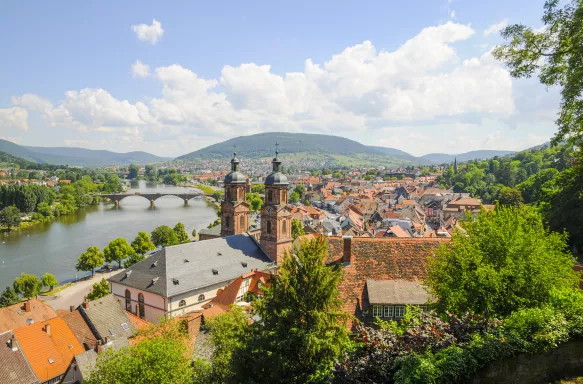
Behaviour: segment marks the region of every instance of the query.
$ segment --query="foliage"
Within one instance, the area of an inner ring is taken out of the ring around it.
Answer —
[[[311,201],[308,199],[307,198],[304,202],[304,205],[307,206],[311,206]]]
[[[103,277],[100,282],[92,284],[92,290],[88,293],[87,298],[88,301],[92,301],[100,298],[109,295],[109,284]]]
[[[128,244],[125,238],[119,238],[110,242],[104,249],[103,253],[107,262],[117,262],[121,268],[121,261],[129,257],[135,253],[134,249]]]
[[[191,383],[192,370],[190,366],[190,359],[183,338],[170,336],[168,332],[163,332],[158,335],[154,333],[153,337],[144,339],[134,346],[122,348],[118,350],[111,348],[98,356],[96,366],[88,382],[90,384],[107,383],[130,384],[148,384],[152,383],[167,384]]]
[[[37,212],[43,216],[46,217],[52,217],[53,215],[51,206],[46,202],[42,202],[37,205]]]
[[[13,287],[15,292],[23,296],[28,299],[35,297],[39,294],[42,288],[42,284],[40,280],[36,276],[29,274],[21,273],[21,276],[15,279],[13,283]]]
[[[263,184],[256,184],[251,186],[251,192],[253,193],[264,194],[265,192],[265,185]]]
[[[76,270],[81,271],[91,271],[93,277],[95,268],[103,265],[105,261],[105,257],[104,253],[100,251],[99,247],[93,246],[89,246],[86,251],[81,254],[77,261]]]
[[[196,229],[193,229],[191,233],[192,237],[195,238],[196,238],[197,234],[197,233]]]
[[[518,310],[505,319],[505,327],[510,341],[517,346],[520,351],[530,353],[536,353],[543,352],[556,347],[562,342],[566,342],[569,338],[569,330],[568,323],[563,314],[548,306],[538,308],[530,308]]]
[[[251,210],[254,212],[258,212],[260,211],[263,204],[263,200],[258,193],[254,192],[255,193],[250,193],[246,194],[246,200],[250,205]]]
[[[301,184],[299,184],[295,186],[294,191],[296,193],[298,193],[299,197],[299,198],[303,198],[305,194],[306,190],[306,189],[305,185]]]
[[[130,179],[137,179],[140,167],[138,165],[132,164],[129,167],[128,172],[129,170],[128,177]]]
[[[356,350],[347,354],[335,367],[335,381],[342,383],[389,382],[422,382],[417,380],[428,380],[433,383],[436,377],[441,375],[441,370],[436,364],[433,354],[452,347],[470,345],[473,341],[476,335],[486,335],[498,329],[501,323],[496,320],[491,320],[468,313],[461,316],[447,313],[445,322],[434,313],[423,312],[414,307],[407,307],[406,315],[400,323],[379,321],[376,327],[357,326],[359,346]],[[440,363],[445,366],[454,363],[450,361]],[[396,371],[401,371],[400,375],[395,375]]]
[[[8,286],[7,286],[5,290],[0,294],[0,308],[12,305],[18,303],[20,300],[17,293],[12,287]]]
[[[39,204],[44,203],[48,204],[50,206],[54,201],[56,195],[52,189],[41,185],[29,185],[27,184],[19,185],[11,184],[0,186],[0,209],[13,205],[22,212],[32,212],[36,210]]]
[[[179,222],[180,223],[177,223],[173,229],[173,230],[176,234],[177,239],[179,244],[182,244],[190,242],[188,235],[188,234],[185,229],[185,227],[183,223]]]
[[[557,124],[560,129],[552,141],[556,144],[570,138],[578,144],[582,144],[583,122],[583,52],[581,48],[583,44],[583,35],[581,27],[583,23],[583,3],[579,0],[574,0],[563,2],[556,0],[546,0],[544,7],[543,22],[546,27],[537,29],[518,24],[508,26],[502,32],[502,37],[507,40],[506,44],[495,48],[493,52],[494,56],[509,66],[511,75],[518,78],[524,77],[528,78],[537,73],[541,83],[547,86],[560,86],[562,98]]]
[[[10,232],[11,227],[16,227],[20,226],[21,220],[21,215],[19,210],[14,206],[10,206],[5,208],[0,211],[0,226],[6,226]]]
[[[151,240],[156,246],[160,246],[165,247],[179,244],[179,241],[175,231],[171,228],[165,225],[161,225],[154,229],[151,233]]]
[[[217,202],[222,200],[222,198],[224,194],[224,190],[215,190],[212,192],[212,196]]]
[[[220,384],[228,382],[236,382],[236,378],[230,368],[234,351],[244,349],[246,345],[246,338],[249,332],[248,317],[240,307],[233,306],[230,311],[210,319],[206,321],[206,327],[208,328],[210,337],[209,342],[213,347],[211,370],[207,376],[207,383],[215,383]]]
[[[519,207],[523,202],[521,191],[517,188],[507,187],[502,187],[499,192],[498,198],[500,204],[508,206],[514,206]]]
[[[289,198],[289,202],[293,204],[298,203],[300,199],[300,195],[296,192],[294,192],[296,191],[292,192]]]
[[[346,323],[347,315],[341,311],[341,302],[337,286],[342,277],[342,269],[327,267],[324,262],[327,256],[328,246],[326,240],[320,238],[307,241],[303,241],[300,248],[295,247],[292,253],[287,251],[283,262],[279,269],[277,278],[270,278],[270,284],[261,287],[264,293],[263,298],[253,303],[260,321],[253,323],[244,349],[235,351],[233,360],[236,382],[273,383],[309,383],[325,382],[329,379],[334,361],[341,356],[350,345]]]
[[[141,261],[145,259],[145,256],[141,254],[135,253],[134,253],[125,260],[124,264],[124,268],[128,268]]]
[[[137,236],[131,244],[132,247],[136,253],[136,254],[143,255],[150,251],[155,250],[156,246],[151,240],[150,235],[146,232],[139,232]]]
[[[295,218],[292,219],[291,231],[293,240],[294,240],[299,237],[305,235],[304,227],[301,221]]]
[[[52,291],[54,286],[58,285],[59,283],[55,276],[47,272],[41,277],[41,282],[43,287],[48,287]]]
[[[566,235],[552,232],[543,227],[541,215],[529,207],[507,207],[497,206],[495,210],[482,212],[475,221],[469,220],[463,222],[464,234],[460,231],[453,234],[451,244],[445,244],[438,250],[436,255],[428,260],[426,283],[432,293],[438,298],[437,307],[441,312],[450,311],[457,313],[468,311],[491,316],[506,316],[519,309],[537,307],[549,302],[552,289],[577,289],[579,277],[573,270],[574,261],[566,249]]]

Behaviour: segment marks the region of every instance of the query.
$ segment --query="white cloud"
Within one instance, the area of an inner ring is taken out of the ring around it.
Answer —
[[[143,24],[132,25],[131,28],[133,32],[135,32],[139,40],[148,42],[154,45],[158,42],[164,33],[164,29],[162,28],[161,23],[154,19],[151,25]]]
[[[132,74],[133,77],[137,77],[142,78],[146,77],[150,75],[150,69],[149,65],[143,63],[139,60],[135,60],[137,61],[131,66]]]
[[[454,20],[456,19],[456,15],[455,10],[450,10],[449,15],[450,18]]]
[[[268,131],[324,133],[345,136],[367,144],[396,143],[414,153],[466,151],[496,144],[487,135],[514,129],[516,134],[536,125],[531,134],[541,137],[549,132],[550,113],[534,125],[516,116],[530,116],[525,103],[517,104],[513,82],[507,70],[498,63],[489,52],[462,60],[454,43],[471,39],[475,32],[472,26],[450,22],[441,25],[425,28],[394,51],[378,50],[369,40],[349,47],[320,64],[308,59],[299,71],[282,74],[274,73],[268,63],[248,63],[224,66],[218,78],[203,78],[191,70],[176,64],[152,69],[137,60],[131,71],[139,77],[151,74],[162,86],[161,94],[134,103],[126,100],[120,100],[106,90],[90,88],[69,92],[55,106],[32,94],[13,99],[13,103],[41,113],[50,127],[63,127],[91,133],[93,144],[104,138],[115,147],[128,137],[135,138],[132,145],[166,155],[175,156],[233,136]],[[497,138],[502,149],[517,149],[521,142],[518,136],[502,137]]]
[[[27,110],[21,107],[11,107],[13,108],[0,109],[0,132],[8,133],[15,129],[24,131],[28,131],[29,128],[28,123],[28,114]]]
[[[509,20],[505,19],[497,23],[490,26],[486,29],[483,31],[484,36],[489,36],[489,35],[498,33],[508,25],[508,21]]]

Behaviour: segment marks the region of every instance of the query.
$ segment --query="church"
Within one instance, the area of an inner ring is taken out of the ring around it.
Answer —
[[[156,252],[144,260],[109,278],[110,291],[120,302],[126,310],[152,323],[159,323],[160,319],[180,316],[193,311],[199,311],[235,280],[254,271],[273,271],[282,260],[286,250],[292,246],[291,225],[292,216],[286,208],[288,200],[288,179],[281,171],[281,163],[277,150],[272,162],[273,169],[265,180],[265,202],[261,210],[261,225],[260,236],[255,236],[249,233],[249,221],[250,207],[246,200],[247,177],[239,171],[240,162],[235,153],[231,161],[231,172],[226,175],[224,181],[224,194],[221,206],[221,226],[220,237],[212,239],[167,247]],[[239,292],[238,299],[244,297],[245,292]],[[248,283],[241,287],[249,287]]]

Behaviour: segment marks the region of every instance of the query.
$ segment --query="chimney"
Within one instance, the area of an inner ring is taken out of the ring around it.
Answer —
[[[26,301],[24,304],[24,308],[25,312],[30,312],[31,310],[31,305],[30,301]]]
[[[97,345],[97,353],[99,353],[103,351],[103,346],[101,341],[99,341],[99,343]]]
[[[70,306],[70,312],[73,312],[75,310],[75,306],[71,305]]]
[[[352,236],[343,236],[343,251],[342,262],[345,263],[350,263],[351,261],[351,252]]]
[[[48,337],[51,337],[51,328],[49,323],[48,322],[45,326],[45,332],[46,332]]]
[[[89,308],[88,307],[88,305],[87,301],[85,301],[82,303],[82,307],[85,309]]]

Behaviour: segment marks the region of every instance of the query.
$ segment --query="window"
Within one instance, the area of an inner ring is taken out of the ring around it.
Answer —
[[[129,328],[128,324],[126,323],[121,323],[121,327],[125,330],[128,330]]]
[[[269,234],[271,234],[272,229],[271,226],[271,221],[268,220],[267,223],[267,227],[266,232]]]
[[[250,285],[251,278],[248,278],[243,280],[239,289],[238,295],[236,301],[237,302],[239,302],[243,300],[245,294],[248,290]]]
[[[374,305],[373,308],[373,316],[376,317],[380,317],[384,314],[382,312],[383,307],[382,306]]]
[[[282,236],[287,236],[287,222],[288,221],[284,220],[282,222]]]
[[[242,216],[240,216],[240,222],[239,224],[240,228],[238,228],[242,231],[246,231],[248,229],[246,228],[245,227],[245,218],[242,214]]]
[[[179,307],[181,307],[186,306],[186,302],[185,300],[181,300],[179,303]]]
[[[131,292],[127,289],[126,288],[125,295],[125,301],[126,311],[131,312],[132,312],[131,303]]]
[[[394,316],[397,317],[403,317],[405,312],[405,306],[395,306],[394,309]]]
[[[228,229],[230,226],[230,216],[226,216],[225,219],[225,224]]]
[[[273,198],[273,192],[274,191],[270,190],[268,192],[268,202],[272,202]]]
[[[138,297],[139,309],[139,316],[140,318],[144,318],[145,316],[145,312],[144,297],[142,293],[139,293]]]
[[[392,306],[384,306],[384,317],[393,317],[394,315],[394,307]]]
[[[198,296],[198,301],[200,302],[205,300],[205,296],[206,295],[202,294]]]

